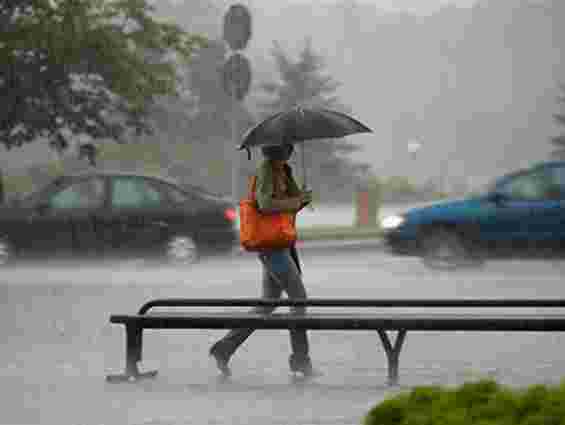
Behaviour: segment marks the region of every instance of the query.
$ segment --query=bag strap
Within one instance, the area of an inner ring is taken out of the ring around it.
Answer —
[[[249,177],[249,188],[248,199],[255,201],[256,199],[255,195],[256,187],[257,176],[255,175]]]

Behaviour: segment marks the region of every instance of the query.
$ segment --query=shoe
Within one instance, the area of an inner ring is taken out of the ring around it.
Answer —
[[[302,372],[306,378],[314,378],[324,376],[324,373],[318,369],[315,369],[311,367],[304,371]]]
[[[316,377],[323,376],[323,373],[318,370],[313,368],[310,358],[308,357],[300,359],[298,356],[291,355],[289,359],[289,365],[292,372],[296,375],[301,376],[305,378],[312,378]]]
[[[310,365],[302,369],[295,370],[294,372],[298,377],[302,377],[305,379],[309,379],[323,376],[324,375],[320,370],[316,369],[315,369]]]
[[[293,371],[291,377],[291,381],[296,384],[302,384],[310,381],[318,377],[323,376],[323,373],[316,369],[310,368],[304,369],[306,370],[301,370]]]
[[[210,350],[209,354],[215,359],[217,367],[223,376],[223,377],[227,377],[231,376],[231,371],[228,365],[229,360],[229,356],[222,353],[217,349],[214,345]]]

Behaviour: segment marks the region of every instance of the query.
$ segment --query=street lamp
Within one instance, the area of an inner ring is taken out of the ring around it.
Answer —
[[[422,147],[422,145],[420,141],[416,140],[412,140],[408,142],[408,147],[407,145],[408,152],[412,159],[416,159],[415,158],[418,152]]]

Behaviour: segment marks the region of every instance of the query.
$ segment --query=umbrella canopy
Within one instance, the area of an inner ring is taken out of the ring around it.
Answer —
[[[251,158],[250,148],[267,145],[288,144],[297,144],[307,140],[340,138],[351,134],[373,132],[368,127],[350,116],[343,113],[322,108],[315,108],[297,107],[290,110],[274,114],[250,129],[245,135],[239,150],[245,149],[248,153],[248,157]],[[304,148],[302,145],[303,189],[307,188],[307,182]]]
[[[313,139],[340,138],[352,134],[369,132],[373,131],[357,120],[343,113],[321,108],[306,108],[300,107],[272,115],[249,130],[246,134],[239,150],[264,145],[291,143],[293,144]]]

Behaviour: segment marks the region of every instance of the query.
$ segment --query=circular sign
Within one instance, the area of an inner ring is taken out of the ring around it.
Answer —
[[[241,101],[249,91],[251,84],[251,69],[249,60],[241,54],[235,53],[227,60],[222,69],[222,81],[224,89],[229,96]]]
[[[251,15],[247,7],[241,4],[231,5],[224,17],[223,36],[224,39],[229,45],[232,50],[240,50],[245,48],[251,36]]]

